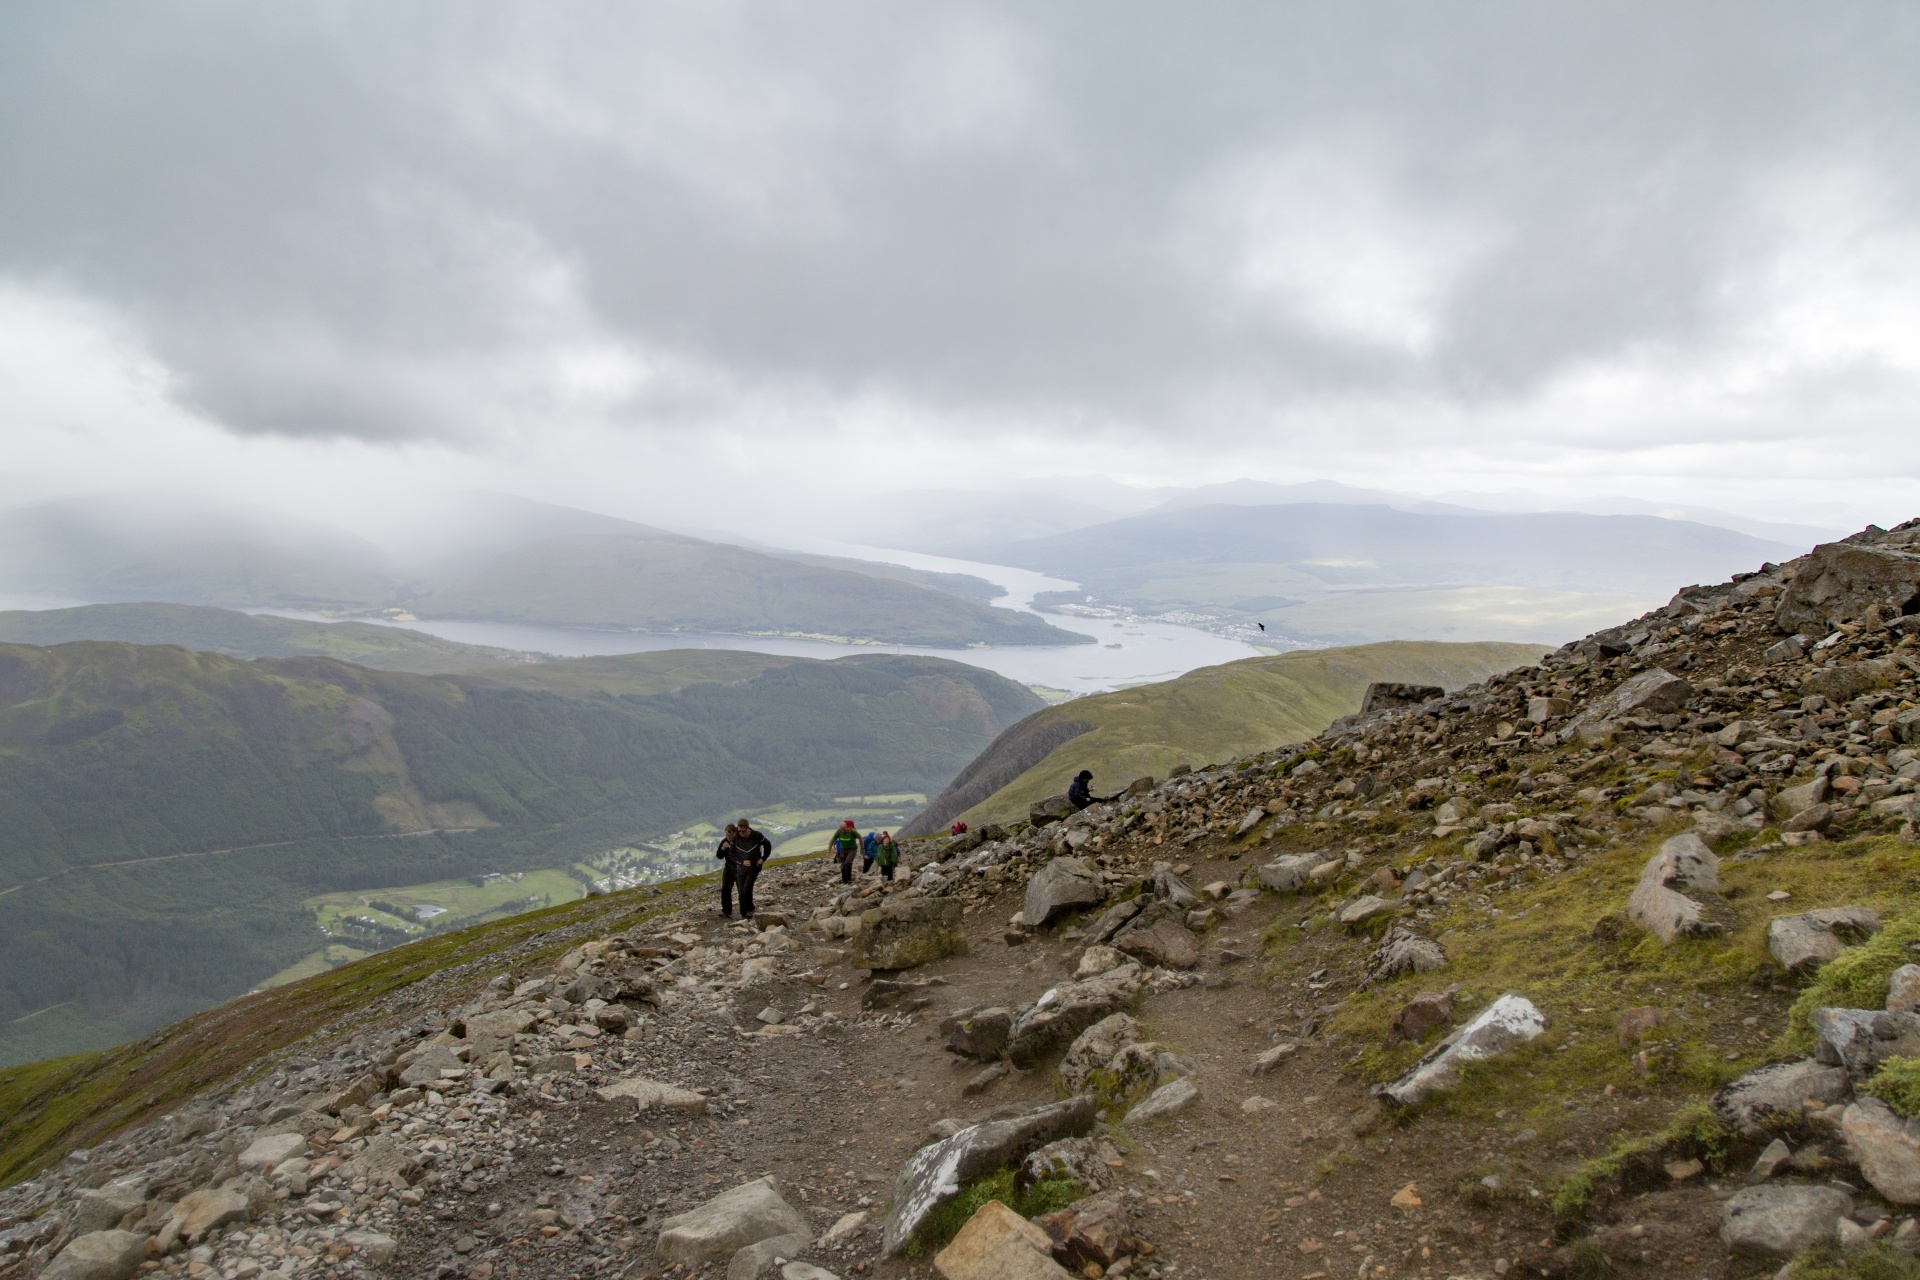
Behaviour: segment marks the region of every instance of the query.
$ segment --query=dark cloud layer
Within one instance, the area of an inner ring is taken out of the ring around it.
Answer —
[[[957,416],[1011,412],[1156,430],[1189,429],[1195,406],[1379,394],[1460,406],[1523,398],[1567,373],[1643,350],[1710,354],[1740,340],[1760,293],[1820,230],[1821,192],[1836,192],[1867,231],[1911,235],[1920,219],[1920,11],[1899,3],[1158,5],[606,4],[89,4],[9,5],[0,31],[0,277],[81,292],[127,315],[177,377],[180,399],[238,432],[385,438],[478,436],[581,404],[640,424],[696,418],[743,391],[797,385],[830,397],[878,392]]]

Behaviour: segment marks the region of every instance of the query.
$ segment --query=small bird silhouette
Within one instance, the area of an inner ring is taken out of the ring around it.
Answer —
[[[1257,622],[1257,626],[1262,632],[1266,631],[1264,623]]]

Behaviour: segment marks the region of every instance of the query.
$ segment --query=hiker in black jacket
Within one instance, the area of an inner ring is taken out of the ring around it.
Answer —
[[[750,919],[754,916],[753,886],[765,862],[772,852],[772,845],[766,836],[752,828],[747,819],[743,818],[729,828],[730,833],[717,855],[725,858],[721,887],[722,915],[731,917],[733,889],[738,888],[742,918]]]

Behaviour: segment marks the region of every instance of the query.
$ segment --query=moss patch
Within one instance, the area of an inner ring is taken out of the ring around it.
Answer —
[[[1082,1198],[1084,1193],[1076,1183],[1062,1179],[1040,1181],[1022,1191],[1016,1184],[1014,1170],[1008,1168],[976,1179],[954,1197],[928,1215],[909,1241],[908,1257],[917,1258],[945,1247],[980,1208],[990,1201],[999,1201],[1028,1219],[1062,1209]]]
[[[1883,1061],[1872,1078],[1862,1087],[1862,1091],[1880,1099],[1899,1115],[1911,1118],[1920,1115],[1920,1058],[1892,1057]]]
[[[1790,1280],[1920,1280],[1920,1261],[1900,1253],[1885,1243],[1876,1241],[1856,1250],[1844,1253],[1831,1245],[1802,1254],[1790,1264],[1787,1273]]]

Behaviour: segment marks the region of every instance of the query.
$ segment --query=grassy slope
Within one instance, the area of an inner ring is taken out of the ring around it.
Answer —
[[[1356,711],[1368,682],[1405,681],[1456,687],[1540,658],[1540,646],[1487,643],[1449,645],[1429,642],[1390,642],[1344,649],[1300,651],[1199,669],[1172,681],[1073,700],[1042,712],[1039,716],[1092,723],[1096,728],[1062,746],[963,816],[972,823],[1023,818],[1032,802],[1064,791],[1071,776],[1083,767],[1094,770],[1096,790],[1116,789],[1138,775],[1164,776],[1174,764],[1198,765],[1313,736],[1338,717]]]
[[[1006,594],[1003,588],[989,580],[970,574],[924,570],[902,565],[851,558],[777,550],[778,557],[819,567],[849,571],[875,577],[910,583],[986,605]]]
[[[0,903],[0,1061],[136,1033],[243,990],[325,944],[301,902],[316,894],[554,866],[728,810],[856,791],[927,791],[939,786],[1006,726],[1042,705],[1027,689],[985,671],[938,659],[867,655],[832,662],[778,661],[743,682],[686,684],[646,695],[561,696],[473,679],[383,673],[317,658],[240,660],[181,649],[91,642],[51,647],[0,646]],[[67,1003],[76,1007],[13,1027],[10,1021]]]
[[[252,614],[207,606],[158,603],[85,605],[69,609],[0,612],[0,643],[48,646],[81,641],[116,641],[144,645],[166,644],[241,658],[321,656],[377,669],[431,674],[482,668],[519,660],[513,651],[460,643],[401,628],[354,622],[327,623]]]
[[[550,538],[502,557],[473,576],[432,593],[415,606],[422,615],[626,630],[793,634],[948,647],[982,644],[1067,644],[1087,642],[1086,638],[1051,626],[1032,616],[985,607],[939,591],[674,535],[658,534]]]

